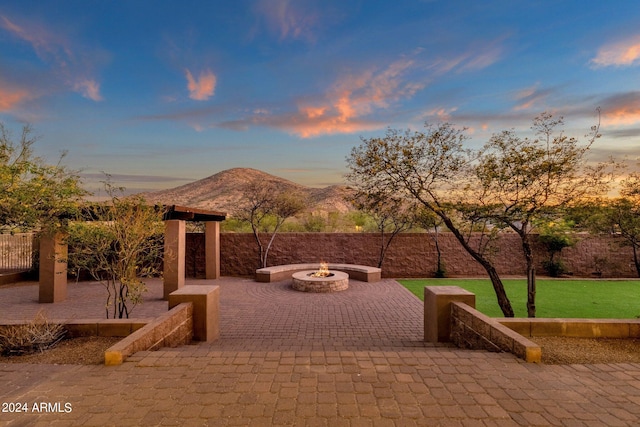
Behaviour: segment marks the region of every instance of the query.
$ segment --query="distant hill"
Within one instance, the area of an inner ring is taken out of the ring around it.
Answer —
[[[178,205],[232,213],[241,199],[243,186],[250,182],[256,181],[274,184],[278,188],[284,191],[296,191],[306,196],[309,201],[309,212],[339,212],[343,213],[354,210],[344,198],[352,192],[347,186],[335,185],[323,188],[311,188],[252,168],[232,168],[194,182],[170,189],[140,194],[149,202],[171,205]]]

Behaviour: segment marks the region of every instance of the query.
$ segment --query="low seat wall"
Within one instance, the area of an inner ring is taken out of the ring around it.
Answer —
[[[309,270],[315,270],[319,269],[319,263],[306,263],[304,264],[295,264],[281,265],[257,269],[255,275],[256,281],[266,283],[284,280],[291,278],[292,274],[300,271]],[[367,282],[376,282],[381,280],[381,269],[376,267],[351,264],[329,264],[329,270],[341,271],[349,274],[350,278],[360,281]]]

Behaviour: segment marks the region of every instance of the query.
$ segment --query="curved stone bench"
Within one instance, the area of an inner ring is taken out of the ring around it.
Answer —
[[[295,264],[281,265],[263,268],[256,270],[256,281],[266,283],[279,281],[287,279],[291,277],[293,273],[306,270],[319,270],[319,263],[305,263],[303,264]],[[367,282],[375,282],[381,279],[381,268],[360,265],[348,264],[329,264],[329,270],[335,270],[348,273],[350,277],[356,280]]]

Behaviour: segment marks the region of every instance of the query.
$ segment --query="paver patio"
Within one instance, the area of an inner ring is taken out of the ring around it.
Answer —
[[[0,403],[27,403],[29,413],[0,413],[0,425],[13,426],[126,426],[130,425],[257,426],[283,425],[310,426],[523,426],[542,425],[575,426],[636,426],[640,421],[640,364],[623,364],[559,366],[527,364],[511,355],[461,350],[444,345],[436,346],[422,342],[422,303],[392,279],[371,283],[352,281],[347,291],[331,294],[309,294],[292,291],[289,281],[260,284],[248,279],[228,278],[214,281],[193,281],[221,286],[221,339],[213,343],[139,353],[117,367],[60,365],[0,364]],[[104,296],[100,287],[81,283],[69,285],[69,301],[45,306],[50,318],[101,317]],[[0,288],[0,320],[27,318],[44,306],[37,304],[37,285]],[[153,280],[146,302],[134,311],[135,317],[150,317],[166,311],[167,303],[161,300],[161,283]],[[53,413],[33,413],[33,405],[44,402]]]

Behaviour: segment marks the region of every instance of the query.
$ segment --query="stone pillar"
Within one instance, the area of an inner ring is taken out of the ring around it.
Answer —
[[[205,224],[205,279],[218,279],[220,276],[220,223],[216,221],[207,221]]]
[[[186,223],[182,220],[167,220],[165,223],[164,262],[164,270],[163,274],[164,284],[164,289],[163,297],[166,301],[170,293],[184,286],[185,278],[185,260],[186,238]]]
[[[458,301],[466,304],[475,309],[475,294],[456,286],[429,286],[424,288],[424,341],[433,343],[444,342],[450,342],[451,328],[451,302]]]
[[[64,301],[67,295],[67,263],[68,247],[64,236],[61,232],[54,234],[41,234],[40,239],[39,292],[39,303],[52,303]]]
[[[193,339],[199,341],[213,342],[220,336],[219,292],[219,286],[207,285],[188,285],[171,293],[168,298],[169,310],[181,303],[190,301],[193,305]]]

